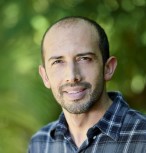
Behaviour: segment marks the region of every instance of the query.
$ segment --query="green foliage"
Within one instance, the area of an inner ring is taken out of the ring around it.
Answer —
[[[72,15],[77,15],[90,17],[100,23],[105,29],[108,35],[110,43],[111,54],[117,56],[118,60],[118,68],[112,81],[108,85],[108,90],[120,90],[126,97],[126,98],[133,107],[146,112],[146,104],[144,103],[146,98],[146,70],[145,66],[146,52],[146,0],[105,0],[101,1],[91,0],[65,0],[61,1],[57,0],[56,1],[50,0],[12,0],[8,1],[0,0],[0,9],[1,11],[0,16],[1,20],[0,29],[0,43],[1,47],[0,54],[0,129],[0,152],[9,153],[24,153],[26,152],[29,140],[33,133],[41,127],[51,121],[57,118],[61,110],[55,101],[50,91],[45,88],[37,72],[38,66],[41,62],[40,53],[40,43],[43,34],[49,25],[61,17]]]

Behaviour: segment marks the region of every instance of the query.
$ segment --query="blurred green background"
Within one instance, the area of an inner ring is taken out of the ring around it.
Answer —
[[[146,0],[76,0],[8,0],[10,1],[2,0],[0,2],[0,47],[1,45],[0,54],[0,153],[25,153],[31,136],[40,128],[49,122],[56,119],[60,113],[61,109],[56,103],[50,91],[45,88],[38,74],[38,66],[41,62],[40,53],[40,45],[41,39],[47,27],[59,18],[70,15],[81,15],[94,19],[102,25],[107,33],[110,41],[111,54],[117,56],[118,60],[118,67],[113,79],[108,85],[108,90],[117,90],[121,91],[131,106],[143,112],[146,112],[146,30]]]

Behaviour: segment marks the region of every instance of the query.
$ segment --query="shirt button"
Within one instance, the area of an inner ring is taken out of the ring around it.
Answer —
[[[96,136],[94,136],[93,139],[96,139]]]

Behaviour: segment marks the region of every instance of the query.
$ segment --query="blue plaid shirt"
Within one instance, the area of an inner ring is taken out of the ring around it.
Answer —
[[[61,114],[59,119],[55,122],[49,124],[36,133],[32,138],[29,147],[29,153],[146,153],[146,118],[138,112],[130,108],[129,108],[128,104],[124,101],[120,93],[112,92],[108,94],[113,101],[113,103],[98,123],[88,130],[87,134],[87,138],[82,145],[78,149],[73,141],[69,133],[67,124],[63,113]]]

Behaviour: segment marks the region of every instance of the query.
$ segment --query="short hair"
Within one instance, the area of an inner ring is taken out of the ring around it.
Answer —
[[[63,23],[64,25],[68,23],[70,23],[70,24],[75,22],[83,20],[84,21],[91,25],[95,28],[98,33],[99,37],[99,42],[97,42],[102,55],[103,63],[105,64],[110,55],[109,50],[109,44],[107,36],[103,28],[95,21],[86,17],[76,16],[67,16],[69,17],[65,17],[60,19],[50,26],[46,31],[43,36],[41,44],[41,49],[42,61],[45,68],[44,53],[43,44],[45,37],[47,33],[51,28],[52,27],[57,24]]]

